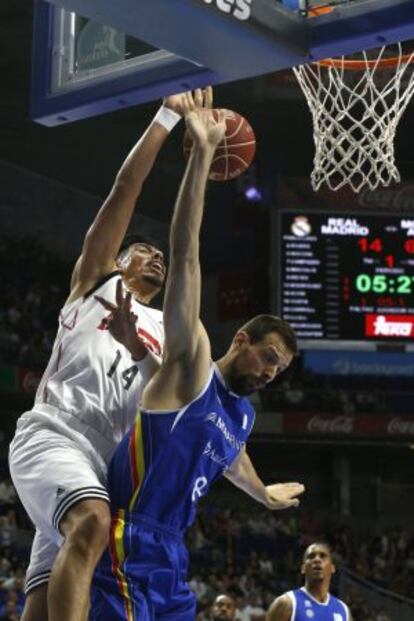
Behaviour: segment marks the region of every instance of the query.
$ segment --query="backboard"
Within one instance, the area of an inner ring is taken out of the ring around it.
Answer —
[[[50,126],[61,124],[162,97],[174,92],[256,76],[327,57],[376,47],[382,43],[414,39],[414,2],[410,0],[338,0],[330,13],[309,19],[306,12],[313,0],[151,0],[70,0],[35,0],[32,95],[31,106],[33,119]]]

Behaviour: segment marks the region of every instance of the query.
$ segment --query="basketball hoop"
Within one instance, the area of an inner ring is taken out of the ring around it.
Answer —
[[[311,176],[312,187],[316,192],[324,182],[333,191],[348,184],[356,194],[364,187],[374,190],[379,186],[387,186],[400,180],[400,174],[395,164],[394,141],[398,124],[414,92],[414,51],[406,52],[404,44],[399,43],[371,51],[363,51],[350,57],[331,58],[292,68],[305,95],[312,114],[315,146],[314,167]],[[323,12],[313,8],[310,15],[316,15],[327,11],[327,7],[323,7]]]

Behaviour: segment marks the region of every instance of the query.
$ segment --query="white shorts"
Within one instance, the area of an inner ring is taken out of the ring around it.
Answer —
[[[105,487],[106,483],[106,468],[99,456],[93,450],[91,445],[89,450],[83,439],[79,439],[69,430],[67,434],[45,419],[38,420],[35,413],[27,413],[19,419],[15,436],[10,446],[9,459],[10,473],[18,494],[30,518],[36,526],[36,534],[32,548],[30,564],[26,580],[26,592],[47,581],[55,558],[64,539],[59,530],[59,525],[68,510],[79,501],[87,499],[100,499],[109,502],[109,497]]]
[[[37,528],[33,540],[30,557],[30,563],[26,573],[25,593],[26,595],[31,591],[43,584],[47,584],[50,577],[52,568],[59,550],[59,546],[51,540],[39,530]]]

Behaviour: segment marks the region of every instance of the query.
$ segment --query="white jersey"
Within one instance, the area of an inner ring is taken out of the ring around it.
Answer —
[[[117,282],[120,278],[119,272],[114,272],[86,295],[64,306],[60,313],[58,330],[50,360],[38,388],[33,409],[30,413],[31,420],[45,416],[58,427],[66,426],[70,432],[76,432],[89,441],[93,448],[107,465],[117,445],[134,421],[143,388],[149,379],[148,374],[151,365],[150,354],[141,362],[134,362],[128,350],[114,339],[106,328],[104,319],[109,313],[94,297],[95,293],[115,304]],[[132,298],[131,309],[138,317],[136,325],[138,334],[155,357],[161,357],[164,339],[162,312],[139,303]]]

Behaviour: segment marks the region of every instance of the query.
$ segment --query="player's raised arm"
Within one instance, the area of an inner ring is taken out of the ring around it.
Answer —
[[[203,92],[197,89],[194,96],[187,94],[186,124],[194,143],[189,162],[178,194],[170,231],[170,263],[164,305],[164,317],[166,337],[165,342],[166,357],[177,358],[177,357],[192,358],[200,337],[200,326],[199,322],[201,287],[199,255],[199,238],[204,206],[204,198],[208,175],[215,149],[223,136],[225,128],[224,119],[216,121],[211,110],[211,102],[212,92],[210,87],[205,93],[203,106]]]
[[[170,259],[163,310],[165,331],[164,360],[162,367],[145,391],[145,407],[152,409],[179,407],[194,398],[206,381],[210,362],[210,343],[199,318],[200,310],[201,280],[199,258],[199,238],[204,206],[204,196],[210,167],[216,146],[222,139],[225,129],[224,116],[220,115],[216,122],[211,110],[212,100],[212,92],[210,88],[204,92],[197,90],[194,95],[186,94],[186,124],[193,140],[194,144],[177,198],[170,233]]]
[[[158,112],[144,134],[131,151],[120,168],[112,188],[87,233],[84,242],[81,255],[78,260],[72,275],[70,296],[69,301],[76,299],[92,288],[103,277],[115,269],[115,261],[135,208],[136,201],[141,192],[143,184],[154,164],[156,158],[171,129],[183,114],[182,105],[183,95],[176,95],[166,99],[162,107]]]

